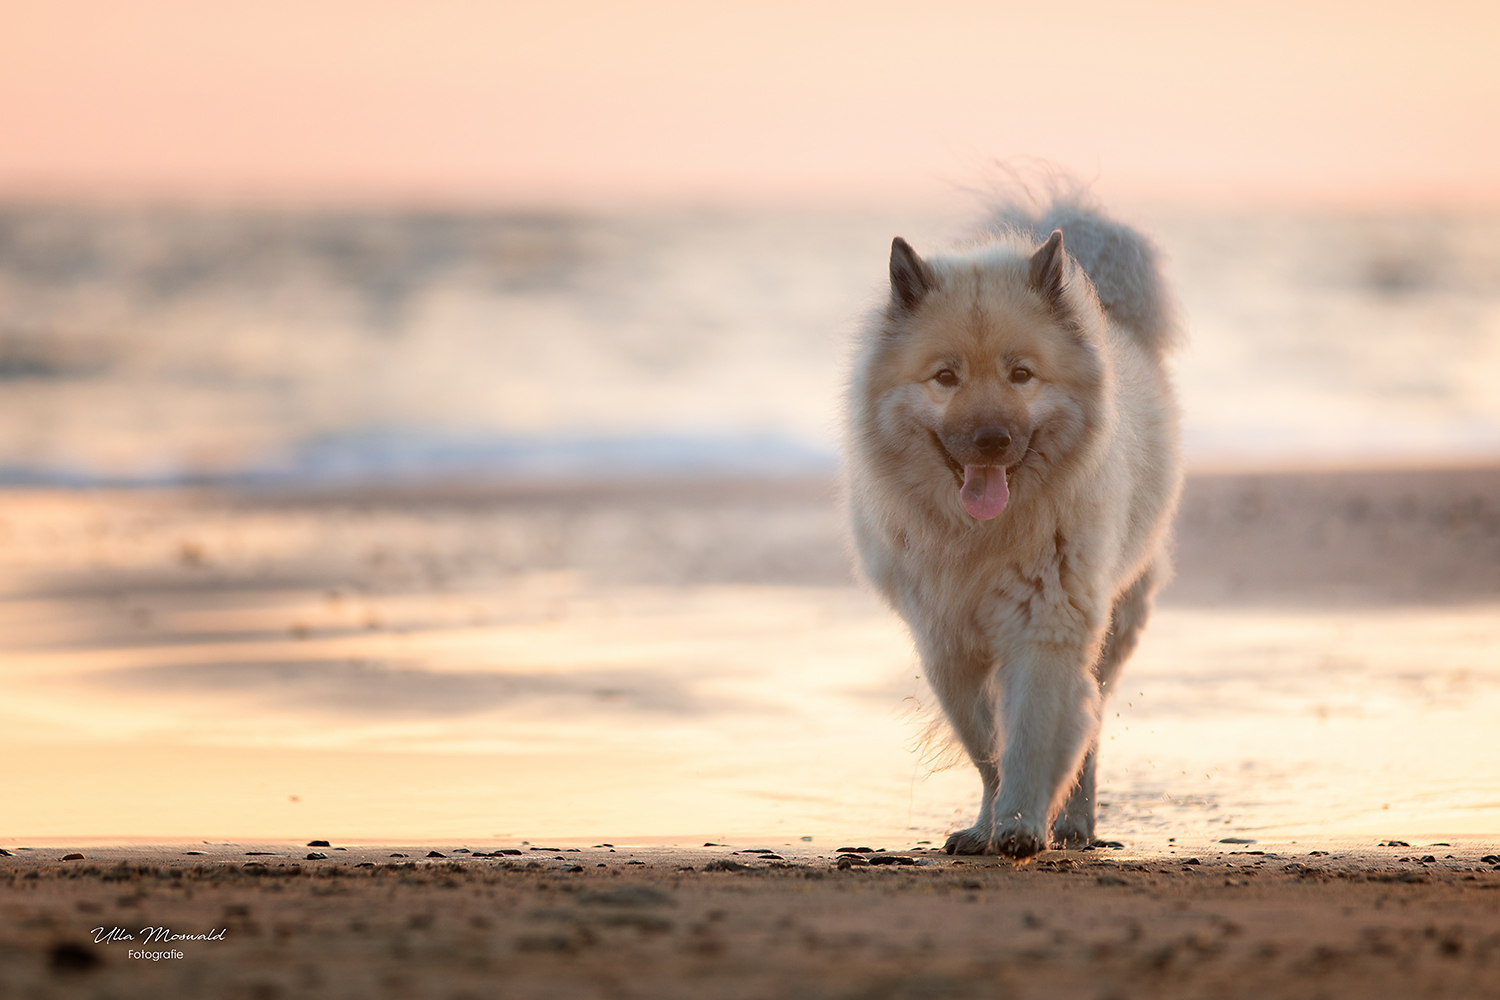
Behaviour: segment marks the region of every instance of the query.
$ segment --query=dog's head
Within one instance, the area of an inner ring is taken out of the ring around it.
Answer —
[[[881,435],[901,438],[902,466],[909,475],[917,464],[935,481],[956,483],[960,502],[970,517],[987,521],[1004,511],[1013,489],[1051,472],[1079,450],[1097,419],[1105,374],[1102,349],[1103,319],[1087,279],[1066,254],[1060,230],[1038,247],[997,244],[963,255],[923,260],[903,238],[894,239],[890,261],[891,300],[883,314],[878,346],[861,379]]]

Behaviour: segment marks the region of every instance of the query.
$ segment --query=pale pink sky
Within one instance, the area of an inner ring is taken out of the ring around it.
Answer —
[[[1038,157],[1098,181],[1105,193],[1133,198],[1414,204],[1500,203],[1500,3],[1485,2],[1153,3],[920,0],[809,3],[672,0],[513,3],[353,0],[8,0],[0,29],[0,195],[566,204],[643,201],[921,201],[979,179],[991,158]]]

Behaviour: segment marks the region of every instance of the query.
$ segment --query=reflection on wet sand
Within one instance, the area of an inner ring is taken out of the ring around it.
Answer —
[[[7,493],[2,522],[3,752],[28,764],[13,776],[10,829],[26,836],[297,837],[311,830],[346,838],[854,835],[935,841],[977,806],[968,767],[932,771],[942,748],[924,740],[931,702],[900,624],[850,578],[830,482],[692,482],[573,488],[469,486],[379,493],[258,496],[180,491]],[[1203,475],[1190,481],[1180,526],[1179,573],[1108,711],[1103,756],[1102,833],[1139,843],[1489,832],[1500,823],[1500,749],[1489,734],[1500,691],[1500,470]]]

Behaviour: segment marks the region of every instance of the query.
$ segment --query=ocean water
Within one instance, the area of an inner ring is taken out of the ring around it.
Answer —
[[[860,316],[882,299],[888,241],[899,232],[925,252],[962,230],[964,219],[889,213],[699,212],[599,215],[272,213],[5,207],[0,221],[0,483],[342,482],[421,477],[568,477],[710,473],[799,474],[836,468],[841,384],[847,345]],[[1176,362],[1188,455],[1193,462],[1459,459],[1500,454],[1500,216],[1281,215],[1167,214],[1138,220],[1165,249],[1191,340]]]

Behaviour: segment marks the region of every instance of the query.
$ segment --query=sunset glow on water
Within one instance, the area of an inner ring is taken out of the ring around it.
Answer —
[[[494,542],[524,522],[546,537],[549,528],[515,507],[248,504],[170,494],[9,494],[7,524],[13,557],[2,605],[5,756],[16,762],[6,824],[14,837],[298,838],[312,835],[365,840],[627,838],[938,840],[977,809],[977,784],[967,763],[940,771],[943,744],[923,740],[933,707],[901,623],[865,590],[847,584],[748,582],[764,565],[721,571],[743,553],[720,552],[719,571],[675,564],[659,550],[652,565],[669,583],[626,582],[605,567],[497,572],[507,550]],[[1500,761],[1491,723],[1500,704],[1500,606],[1492,602],[1406,607],[1206,606],[1170,590],[1108,711],[1103,737],[1101,835],[1136,843],[1482,833],[1500,824],[1500,795],[1488,781]],[[602,558],[609,503],[567,526]],[[692,537],[703,516],[681,508],[650,516],[656,530]],[[797,518],[832,531],[834,512],[799,502]]]

